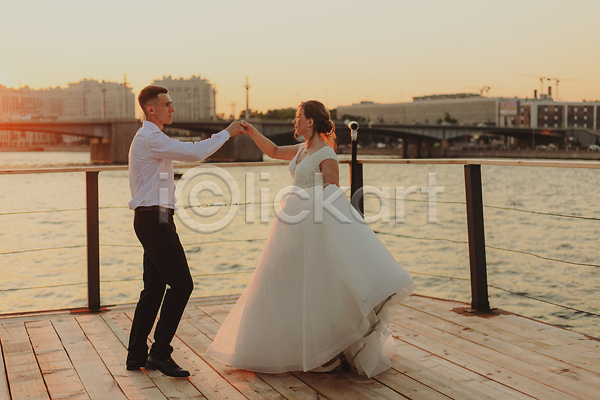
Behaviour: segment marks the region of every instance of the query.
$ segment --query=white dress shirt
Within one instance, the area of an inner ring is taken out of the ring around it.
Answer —
[[[213,134],[210,138],[197,142],[183,142],[169,137],[165,134],[152,122],[144,121],[142,126],[135,135],[129,150],[129,177],[132,199],[129,203],[129,208],[134,209],[140,206],[160,206],[173,209],[176,201],[174,194],[175,187],[174,183],[173,160],[192,162],[204,160],[215,152],[229,139],[230,135],[226,130]]]

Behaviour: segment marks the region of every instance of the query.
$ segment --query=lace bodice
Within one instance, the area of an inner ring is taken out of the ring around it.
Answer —
[[[337,155],[333,149],[327,145],[313,153],[303,158],[299,164],[296,163],[299,154],[304,149],[306,144],[302,143],[299,147],[297,153],[291,161],[289,167],[289,172],[293,179],[293,185],[305,189],[318,185],[323,186],[323,179],[322,175],[314,176],[321,173],[320,166],[321,162],[327,159],[332,159],[338,161]]]

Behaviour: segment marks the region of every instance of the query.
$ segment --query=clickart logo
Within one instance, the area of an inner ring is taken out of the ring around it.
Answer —
[[[237,214],[241,197],[239,188],[233,177],[224,169],[209,165],[193,168],[185,173],[180,179],[176,187],[175,195],[176,199],[181,199],[184,206],[178,208],[176,214],[179,219],[185,226],[194,231],[202,233],[211,233],[219,231],[227,227],[234,219]],[[224,183],[231,197],[230,207],[225,217],[213,223],[201,223],[191,217],[188,213],[190,211],[198,217],[203,218],[208,218],[218,214],[225,205],[224,203],[214,203],[209,207],[204,207],[199,201],[202,192],[208,191],[214,196],[223,197],[225,193],[219,184],[203,178],[214,177]]]
[[[256,174],[263,183],[269,181],[270,173],[245,173],[245,202],[241,202],[242,198],[238,184],[231,174],[221,168],[210,165],[202,165],[189,170],[180,179],[176,187],[175,195],[178,204],[176,214],[180,221],[189,229],[201,233],[212,233],[225,229],[236,217],[242,204],[244,206],[245,224],[252,224],[256,222],[256,213],[258,205],[260,223],[270,223],[271,211],[282,222],[289,224],[300,224],[308,218],[312,218],[312,223],[323,223],[325,214],[337,219],[340,223],[349,224],[357,222],[362,224],[391,223],[393,215],[395,224],[403,224],[405,219],[405,203],[409,195],[420,193],[427,196],[427,223],[437,223],[437,196],[443,194],[445,188],[437,186],[437,173],[427,173],[427,187],[382,187],[364,186],[354,193],[350,202],[342,198],[347,197],[350,188],[344,187],[330,186],[323,189],[323,174],[315,174],[315,187],[304,189],[293,186],[284,187],[272,196],[269,187],[262,187],[256,191]],[[379,200],[379,211],[373,215],[361,215],[350,204],[358,204],[357,200],[362,197],[371,197]],[[259,200],[255,202],[255,194],[258,194]]]

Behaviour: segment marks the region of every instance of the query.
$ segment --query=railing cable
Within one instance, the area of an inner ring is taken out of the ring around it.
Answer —
[[[87,285],[87,282],[83,282],[79,283],[69,283],[49,285],[16,288],[12,288],[0,289],[0,292],[18,291],[27,290],[53,288],[74,286],[78,286]],[[246,270],[227,272],[212,273],[200,274],[195,274],[191,276],[194,278],[200,278],[213,276],[232,275],[239,274],[250,273],[254,272],[254,268],[250,270]],[[100,280],[101,283],[116,283],[123,282],[142,281],[142,278],[125,278],[121,279],[105,280]]]
[[[508,211],[513,211],[532,214],[566,218],[580,219],[585,220],[600,221],[600,218],[567,214],[556,213],[528,210],[511,207],[504,207],[484,204],[483,208],[489,208]],[[201,204],[193,206],[187,205],[181,207],[184,209],[217,207],[237,206],[254,205],[271,204],[273,202],[244,202],[240,203],[228,202],[208,204]],[[86,208],[76,208],[72,209],[47,210],[27,211],[20,211],[0,213],[0,216],[31,214],[61,212],[86,211]],[[435,203],[446,204],[458,204],[465,205],[465,202],[457,201],[445,201],[437,199]],[[98,209],[129,209],[129,207],[123,206],[103,206]],[[385,200],[397,200],[393,198],[383,198],[369,194],[364,197]],[[411,202],[427,203],[427,200],[405,199],[402,201]]]
[[[493,285],[488,284],[487,286],[495,289],[509,293],[514,295],[523,297],[555,306],[571,310],[593,316],[600,317],[600,314],[589,311],[583,310],[577,308],[556,303],[538,298],[522,293],[513,291],[506,289]],[[470,281],[470,278],[463,278],[432,274],[409,271],[413,275],[420,275],[432,277],[444,278],[452,280]]]
[[[66,249],[77,248],[81,248],[88,247],[85,245],[72,245],[68,246],[50,247],[46,248],[30,249],[19,250],[4,252],[0,252],[0,255],[6,255],[24,253],[52,250]]]
[[[583,263],[558,259],[542,256],[534,253],[523,251],[502,248],[494,246],[489,245],[485,245],[486,248],[502,251],[510,252],[527,255],[550,261],[558,262],[567,264],[600,268],[599,264]],[[468,241],[462,241],[450,239],[442,238],[429,238],[404,235],[378,231],[373,231],[377,234],[420,240],[439,241],[444,241],[461,244],[468,244]]]
[[[554,213],[538,211],[527,210],[511,207],[504,207],[484,204],[483,207],[486,208],[490,208],[508,211],[513,211],[525,213],[558,217],[567,218],[590,220],[596,221],[600,221],[600,218],[596,217],[591,217],[568,214]],[[437,199],[435,203],[446,204],[457,204],[466,205],[466,202],[456,201],[445,201]],[[383,198],[369,194],[364,196],[367,197],[376,199],[389,200],[397,200],[392,198]],[[428,200],[405,199],[402,201],[411,202],[415,202],[424,203],[428,202]]]
[[[488,284],[488,288],[489,287],[509,293],[515,295],[527,298],[548,304],[559,307],[572,310],[578,312],[598,317],[600,317],[600,314],[592,312],[579,309],[573,307],[560,304],[545,300],[531,296],[526,294],[513,291],[492,285]]]

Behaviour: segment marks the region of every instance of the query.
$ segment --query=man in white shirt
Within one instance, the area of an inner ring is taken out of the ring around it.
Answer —
[[[132,141],[129,154],[129,176],[132,199],[128,206],[135,211],[134,230],[144,249],[143,264],[143,277],[144,285],[134,315],[130,336],[126,366],[128,370],[137,370],[141,367],[159,370],[168,376],[183,377],[189,376],[189,372],[179,367],[171,357],[173,348],[170,344],[193,289],[193,282],[184,252],[173,221],[174,207],[174,187],[173,160],[194,162],[204,160],[215,152],[231,137],[244,132],[243,124],[236,120],[224,130],[200,142],[183,142],[170,138],[162,132],[163,126],[172,123],[174,106],[166,88],[151,85],[146,87],[140,92],[138,100],[146,119]],[[148,354],[147,340],[162,302],[160,317],[155,329],[154,342]]]

